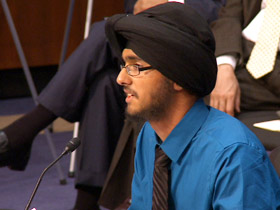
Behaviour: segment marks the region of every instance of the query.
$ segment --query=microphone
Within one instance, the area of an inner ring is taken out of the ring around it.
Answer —
[[[48,167],[46,167],[40,176],[35,187],[27,204],[25,208],[25,210],[28,210],[39,186],[45,173],[46,173],[49,168],[50,168],[57,162],[65,155],[69,153],[74,151],[80,144],[81,142],[79,138],[75,137],[76,138],[71,139],[67,144],[64,150],[59,157],[54,160]]]
[[[72,152],[76,149],[78,148],[81,143],[80,139],[78,137],[74,137],[76,138],[71,139],[67,144],[65,148],[63,153],[62,154],[64,155],[70,153],[68,152]],[[66,154],[63,154],[64,153]]]

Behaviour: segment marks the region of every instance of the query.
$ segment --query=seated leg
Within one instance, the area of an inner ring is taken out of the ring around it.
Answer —
[[[34,138],[38,133],[52,122],[57,118],[53,113],[41,105],[40,104],[31,111],[8,126],[2,129],[2,135],[0,135],[0,143],[5,137],[7,144],[3,145],[1,150],[0,148],[0,167],[8,166],[12,169],[17,170],[24,170],[28,162],[30,154],[31,146]]]

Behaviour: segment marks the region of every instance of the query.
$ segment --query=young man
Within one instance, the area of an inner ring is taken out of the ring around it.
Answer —
[[[39,105],[24,116],[2,130],[0,128],[0,167],[4,166],[8,166],[13,169],[22,170],[26,167],[29,156],[29,152],[34,138],[40,130],[45,127],[59,116],[71,122],[80,121],[80,129],[79,133],[82,143],[78,150],[77,161],[76,182],[75,186],[78,190],[75,209],[89,210],[99,209],[96,203],[103,185],[123,123],[124,117],[123,111],[124,107],[124,103],[122,90],[115,81],[119,70],[119,66],[107,42],[104,29],[106,20],[94,24],[88,37],[80,45],[64,64],[49,84],[38,97],[38,101]],[[112,209],[119,205],[122,201],[130,195],[130,187],[133,171],[133,167],[125,162],[119,161],[119,158],[114,158],[113,167],[116,162],[126,168],[110,167],[111,173],[108,179],[110,182],[106,188],[106,193],[103,193],[102,205]],[[217,18],[218,9],[222,6],[225,0],[188,0],[187,2],[203,15],[209,23],[213,20]],[[139,0],[135,7],[136,13],[160,3],[167,2],[167,0]],[[118,149],[124,145],[133,145],[133,147],[128,153],[131,158],[124,157],[120,159],[127,161],[133,160],[134,152],[134,141],[129,142],[128,137],[125,137],[125,143],[118,144]],[[136,0],[125,0],[125,12],[132,13],[133,7]],[[134,136],[138,135],[139,129],[132,125]],[[123,186],[120,194],[119,185]],[[126,133],[128,133],[125,126]]]
[[[117,79],[126,94],[127,112],[128,116],[134,119],[143,119],[147,121],[141,131],[138,138],[135,160],[135,170],[132,187],[132,203],[129,209],[196,209],[280,209],[280,184],[279,179],[261,143],[251,131],[239,121],[224,113],[213,108],[206,106],[201,98],[211,92],[214,87],[216,78],[215,41],[206,21],[188,6],[178,3],[167,3],[152,8],[136,15],[115,15],[106,22],[106,33],[113,49],[124,62]]]

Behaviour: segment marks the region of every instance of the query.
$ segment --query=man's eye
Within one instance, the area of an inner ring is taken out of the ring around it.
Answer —
[[[133,72],[133,70],[138,70],[139,66],[137,65],[131,65],[130,68]]]
[[[142,67],[144,65],[138,62],[133,64],[133,65],[140,67]]]

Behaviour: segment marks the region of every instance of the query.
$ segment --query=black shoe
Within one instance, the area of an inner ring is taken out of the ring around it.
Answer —
[[[31,148],[32,145],[25,145],[24,147],[13,149],[9,147],[9,144],[8,139],[6,135],[3,131],[0,131],[0,167],[3,167],[8,166],[10,169],[15,170],[24,170],[26,167],[30,156]]]

